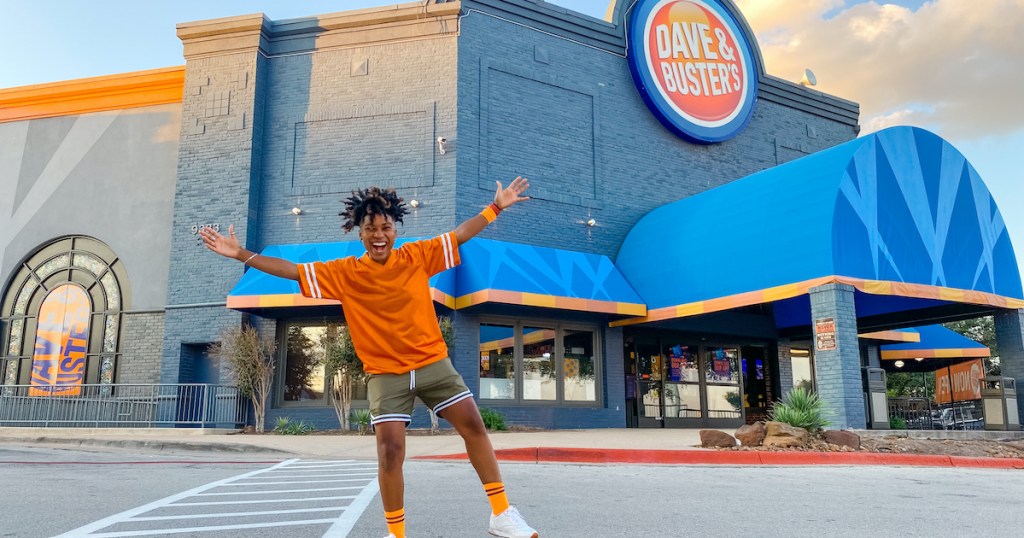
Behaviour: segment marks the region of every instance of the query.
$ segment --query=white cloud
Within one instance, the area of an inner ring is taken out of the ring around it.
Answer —
[[[819,90],[861,103],[863,125],[866,132],[876,127],[912,123],[954,138],[975,138],[1019,131],[1024,123],[1024,106],[1019,101],[1024,79],[1024,41],[1014,34],[1024,23],[1024,0],[931,0],[915,10],[893,4],[862,2],[843,9],[841,0],[735,0],[758,37],[768,74],[796,81],[807,67],[817,74]]]

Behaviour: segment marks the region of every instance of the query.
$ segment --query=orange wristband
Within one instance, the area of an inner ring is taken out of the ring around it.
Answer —
[[[490,205],[484,208],[480,215],[483,216],[488,223],[492,223],[501,212],[502,211],[496,204],[492,203]]]

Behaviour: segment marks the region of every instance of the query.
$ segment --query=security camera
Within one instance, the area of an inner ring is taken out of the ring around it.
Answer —
[[[439,149],[439,153],[442,155],[446,154],[446,150],[447,140],[445,137],[438,137],[437,140],[438,147]]]

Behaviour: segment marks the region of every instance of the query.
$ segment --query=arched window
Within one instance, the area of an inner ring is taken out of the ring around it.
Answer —
[[[120,340],[122,313],[130,305],[130,292],[124,265],[107,245],[95,239],[82,236],[73,236],[57,240],[41,248],[16,268],[0,303],[0,355],[3,359],[1,378],[4,385],[31,385],[31,394],[77,394],[79,384],[111,384],[115,382],[121,353]]]

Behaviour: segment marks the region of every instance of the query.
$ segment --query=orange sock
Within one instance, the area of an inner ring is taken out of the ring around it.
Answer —
[[[404,507],[394,511],[389,512],[385,511],[385,516],[389,533],[393,534],[397,538],[406,538],[405,531],[405,513]]]
[[[504,486],[502,482],[496,482],[484,484],[484,488],[491,506],[493,515],[498,515],[505,511],[509,506]]]

